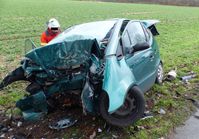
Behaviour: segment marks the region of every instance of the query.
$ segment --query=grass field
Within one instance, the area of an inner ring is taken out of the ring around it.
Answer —
[[[38,46],[41,32],[45,30],[45,23],[49,18],[53,17],[57,18],[60,22],[63,30],[72,25],[84,22],[114,18],[145,19],[159,19],[161,22],[157,27],[160,33],[157,39],[159,43],[161,55],[164,63],[165,72],[177,68],[178,74],[180,76],[184,75],[190,71],[194,71],[195,73],[199,73],[199,8],[154,5],[136,4],[112,3],[81,1],[57,0],[50,1],[44,0],[0,0],[0,80],[10,71],[17,67],[24,53],[24,40],[30,38],[35,41]],[[191,81],[191,84],[185,85],[178,80],[171,82],[165,82],[163,86],[154,86],[152,90],[146,95],[146,98],[154,100],[154,105],[150,110],[156,114],[160,107],[166,110],[166,115],[157,115],[150,119],[139,121],[135,126],[131,126],[122,130],[122,135],[129,138],[158,138],[163,136],[167,136],[169,131],[171,131],[173,127],[181,123],[190,113],[191,103],[182,98],[186,95],[193,97],[198,97],[196,85],[199,83],[199,77]],[[16,100],[23,96],[24,92],[24,83],[17,84],[15,83],[4,90],[0,92],[0,110],[6,110],[14,106]],[[106,132],[96,136],[101,137],[111,137],[110,134]],[[63,136],[67,138],[72,134],[67,132]],[[71,131],[78,132],[77,130],[71,129]],[[177,93],[179,97],[175,97]]]

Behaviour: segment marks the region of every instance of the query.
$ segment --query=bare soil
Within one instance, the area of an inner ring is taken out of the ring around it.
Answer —
[[[25,121],[20,117],[15,117],[11,118],[8,116],[3,115],[5,114],[1,114],[0,117],[1,125],[0,123],[1,132],[0,136],[3,138],[13,138],[17,139],[36,138],[45,138],[49,139],[56,138],[100,138],[106,135],[106,137],[110,136],[111,139],[113,137],[118,138],[122,138],[125,132],[124,130],[120,128],[112,127],[106,124],[107,123],[98,116],[84,115],[82,112],[82,108],[78,107],[71,107],[65,110],[58,110],[54,112],[49,114],[41,120],[39,121],[31,122]],[[73,126],[63,129],[57,130],[51,129],[49,128],[49,124],[51,124],[55,122],[65,118],[70,118],[68,117],[72,117],[78,120]],[[4,131],[6,127],[7,129],[8,130]],[[22,125],[20,125],[21,123],[22,121]]]

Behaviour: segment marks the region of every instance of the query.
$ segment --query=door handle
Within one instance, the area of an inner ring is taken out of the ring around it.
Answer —
[[[152,54],[151,54],[149,58],[151,59],[149,60],[153,60],[155,56]]]

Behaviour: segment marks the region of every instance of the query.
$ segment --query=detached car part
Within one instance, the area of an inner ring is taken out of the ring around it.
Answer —
[[[70,118],[65,118],[67,119],[63,119],[49,125],[49,128],[59,130],[65,128],[67,128],[73,125],[77,122],[77,120]]]
[[[44,47],[35,48],[34,43],[26,41],[26,44],[30,44],[29,48],[33,48],[32,50],[25,54],[25,59],[21,62],[21,66],[5,77],[0,85],[0,89],[2,89],[13,82],[20,80],[25,80],[31,82],[26,89],[30,95],[22,99],[17,102],[17,107],[21,109],[25,119],[32,120],[40,119],[43,115],[47,113],[52,104],[50,101],[55,94],[67,94],[68,97],[76,98],[80,98],[85,113],[99,114],[110,124],[118,126],[127,126],[133,123],[137,120],[141,118],[145,107],[145,102],[143,93],[150,89],[155,82],[162,83],[163,75],[163,65],[159,55],[159,50],[154,36],[159,34],[155,26],[159,21],[155,20],[139,20],[116,19],[86,23],[70,27],[50,42]]]

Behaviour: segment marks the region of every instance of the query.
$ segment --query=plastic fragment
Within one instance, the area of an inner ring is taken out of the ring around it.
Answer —
[[[153,114],[148,111],[144,112],[142,119],[141,117],[142,120],[150,118],[153,118],[154,117]]]
[[[22,122],[20,120],[17,124],[17,128],[18,127],[22,126]]]
[[[161,108],[158,113],[160,114],[164,114],[162,115],[166,114],[166,111],[165,110]]]
[[[100,128],[98,128],[98,133],[101,133],[102,131],[102,129]]]
[[[191,79],[196,77],[196,74],[192,73],[194,74],[187,75],[180,78],[182,81],[186,81],[191,80]]]
[[[177,75],[177,74],[176,70],[171,70],[167,75],[167,80],[171,81],[176,79]]]
[[[112,134],[113,139],[117,139],[118,137],[118,136],[113,134],[113,136]]]
[[[2,134],[0,137],[1,138],[5,138],[5,134]]]

